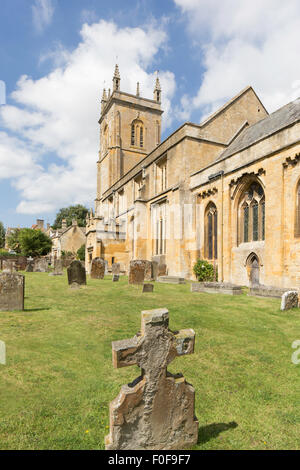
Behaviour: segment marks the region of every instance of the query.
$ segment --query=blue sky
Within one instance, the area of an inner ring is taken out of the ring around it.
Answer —
[[[103,86],[110,87],[114,64],[118,60],[121,76],[122,91],[134,92],[137,80],[141,85],[141,95],[152,98],[155,70],[159,70],[163,93],[164,120],[163,125],[163,139],[185,121],[199,122],[246,86],[252,85],[270,112],[300,96],[300,66],[299,55],[300,5],[298,0],[254,0],[250,3],[244,0],[113,0],[106,2],[99,0],[1,0],[0,13],[0,79],[6,83],[6,104],[0,107],[0,220],[7,226],[31,226],[37,217],[52,223],[58,209],[76,203],[82,203],[91,208],[95,196],[97,151],[99,146],[98,120],[100,109],[100,99]]]

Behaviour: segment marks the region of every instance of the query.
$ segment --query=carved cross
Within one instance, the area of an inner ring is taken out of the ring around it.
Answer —
[[[192,386],[186,383],[184,378],[181,374],[173,375],[167,371],[167,366],[178,356],[194,353],[195,332],[191,329],[186,329],[175,332],[169,331],[169,314],[167,308],[141,312],[141,331],[134,338],[112,342],[113,364],[115,368],[137,365],[141,368],[141,376],[128,385],[122,387],[120,394],[110,405],[110,433],[106,438],[106,449],[170,449],[183,448],[197,443],[198,427],[198,422],[194,415],[194,390]]]

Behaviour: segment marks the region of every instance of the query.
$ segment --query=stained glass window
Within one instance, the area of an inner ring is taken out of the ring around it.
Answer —
[[[216,206],[212,203],[210,203],[206,210],[206,214],[205,237],[206,238],[205,245],[205,255],[207,259],[217,259],[217,211]]]
[[[252,226],[253,238],[252,236],[253,241],[257,241],[258,239],[258,204],[255,200],[255,202],[252,206]]]
[[[249,224],[249,207],[247,206],[245,206],[243,210],[244,220],[244,242],[248,242],[248,238]]]

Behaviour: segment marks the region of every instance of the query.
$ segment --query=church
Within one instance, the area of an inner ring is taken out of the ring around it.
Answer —
[[[206,259],[217,267],[219,281],[248,286],[253,283],[269,286],[298,288],[300,281],[300,98],[269,114],[252,87],[248,86],[200,124],[186,122],[161,143],[161,86],[157,77],[152,100],[141,97],[138,83],[135,95],[121,91],[121,79],[117,65],[113,77],[113,93],[103,91],[100,121],[100,149],[97,164],[97,192],[94,209],[87,215],[86,236],[86,268],[89,273],[93,257],[102,257],[110,264],[118,262],[127,270],[131,259],[153,260],[165,266],[168,275],[194,279],[193,266],[198,259]]]

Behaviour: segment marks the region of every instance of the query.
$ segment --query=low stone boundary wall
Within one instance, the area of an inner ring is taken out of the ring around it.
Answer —
[[[238,295],[242,294],[242,290],[241,286],[239,286],[232,284],[228,283],[208,282],[198,282],[196,283],[192,283],[191,286],[191,292],[195,292],[214,293],[233,295]]]

